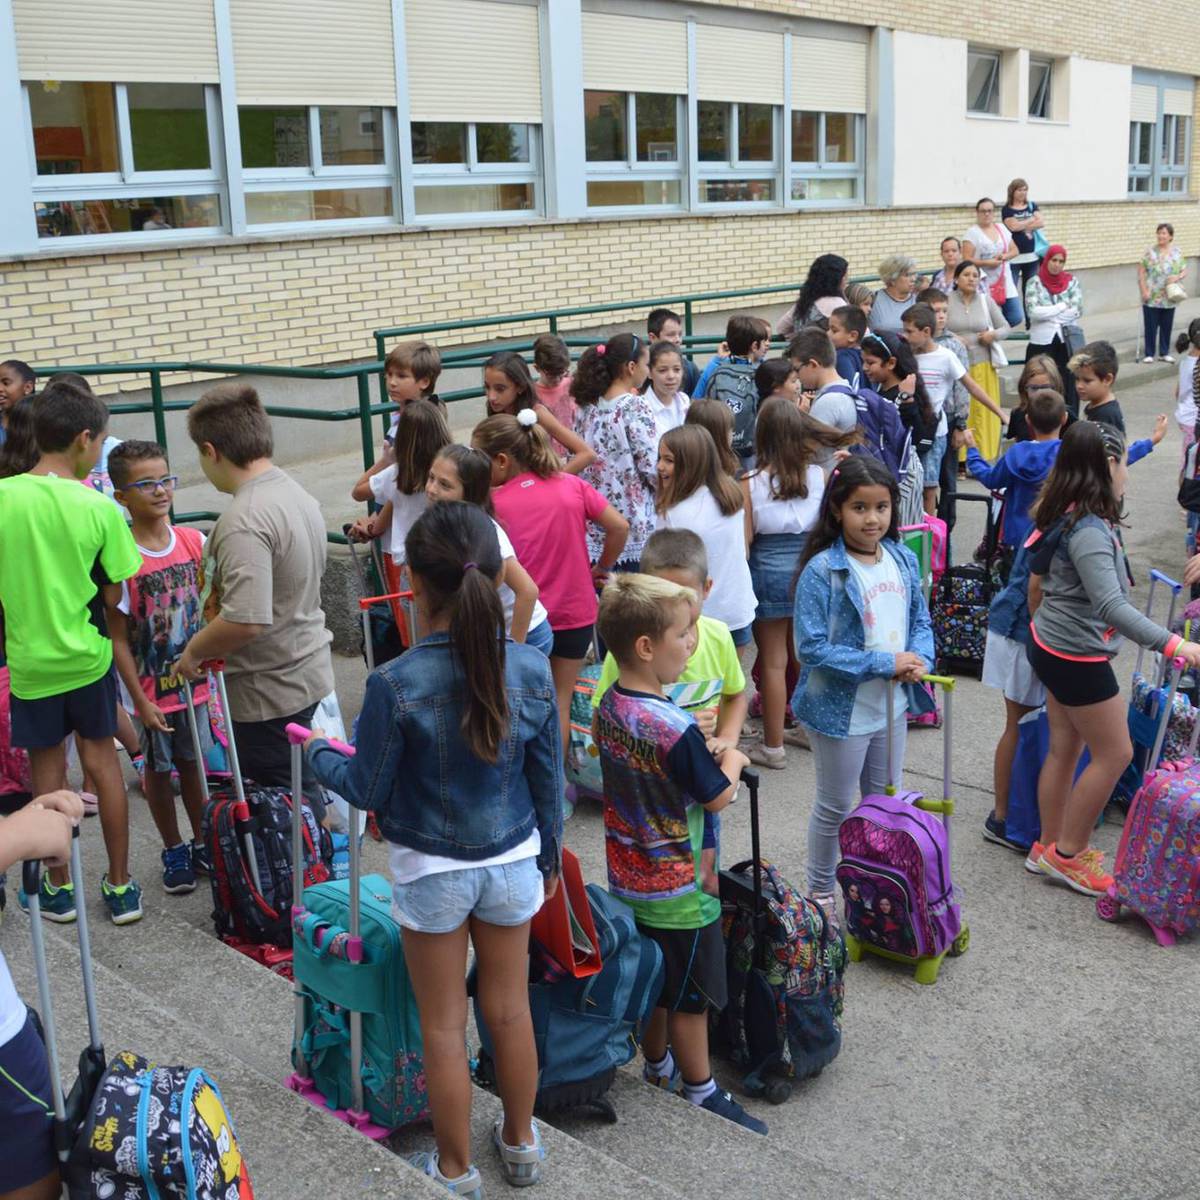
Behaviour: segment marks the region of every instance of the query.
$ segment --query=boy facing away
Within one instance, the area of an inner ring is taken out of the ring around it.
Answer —
[[[833,310],[829,318],[829,335],[835,347],[837,372],[852,388],[857,389],[863,380],[863,358],[860,344],[868,329],[867,319],[862,310],[851,305],[843,305]]]
[[[632,908],[640,933],[656,942],[664,954],[664,989],[643,1038],[644,1079],[669,1091],[681,1087],[687,1101],[765,1135],[767,1126],[750,1115],[712,1080],[708,1049],[708,1009],[723,1009],[727,995],[720,901],[702,890],[699,879],[705,810],[717,812],[732,800],[747,757],[731,746],[714,758],[694,718],[665,697],[664,687],[680,678],[695,647],[691,632],[696,592],[663,579],[634,573],[616,576],[601,595],[598,629],[618,664],[618,676],[597,707],[592,725],[604,776],[604,821],[610,890]]]
[[[695,646],[678,680],[665,687],[663,694],[694,718],[714,756],[736,746],[749,707],[744,675],[729,628],[722,622],[701,614],[701,607],[712,588],[704,542],[694,531],[684,529],[664,529],[654,533],[644,547],[640,564],[643,573],[693,591],[700,599],[692,608]],[[701,863],[701,880],[704,890],[717,895],[716,861],[719,815],[706,811]],[[593,710],[598,708],[606,692],[618,678],[621,669],[611,651],[606,656],[592,699]]]
[[[734,417],[734,436],[733,449],[746,466],[752,465],[758,398],[754,377],[757,366],[769,355],[771,332],[769,324],[760,318],[744,313],[735,313],[727,321],[724,347],[729,353],[719,353],[708,361],[698,381],[693,399],[710,398],[720,400],[729,407]]]
[[[200,582],[204,537],[197,529],[172,526],[169,516],[178,476],[170,475],[165,449],[152,441],[126,440],[110,453],[109,468],[117,500],[130,512],[132,533],[143,563],[135,576],[123,584],[120,602],[109,606],[108,617],[113,633],[114,660],[140,723],[140,747],[144,765],[143,791],[162,842],[162,887],[170,894],[194,891],[197,869],[208,873],[209,868],[201,832],[203,788],[186,711],[184,682],[175,665],[186,644],[201,627]],[[208,706],[208,684],[205,679],[192,690],[202,751],[211,746]],[[172,768],[178,769],[181,795],[190,825],[190,845],[181,838],[171,781]]]
[[[11,681],[12,743],[28,751],[34,795],[61,789],[66,778],[65,739],[75,732],[82,765],[95,784],[109,866],[100,891],[115,925],[136,922],[142,915],[140,887],[128,877],[128,802],[113,740],[116,731],[117,686],[106,614],[106,602],[118,598],[120,582],[136,574],[142,562],[118,506],[82,483],[98,460],[108,426],[108,409],[95,395],[70,383],[51,383],[33,402],[34,429],[41,456],[30,472],[0,481],[0,603],[5,617],[5,645]],[[55,868],[42,875],[39,898],[46,918],[63,923],[76,920],[75,890],[66,868]]]

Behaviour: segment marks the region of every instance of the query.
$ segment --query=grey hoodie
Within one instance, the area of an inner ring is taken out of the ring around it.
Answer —
[[[1122,635],[1150,650],[1163,650],[1174,636],[1138,611],[1127,599],[1128,583],[1120,544],[1108,522],[1089,514],[1065,533],[1042,580],[1043,600],[1032,621],[1035,638],[1040,645],[1061,655],[1094,658],[1100,656],[1111,659],[1118,652]]]

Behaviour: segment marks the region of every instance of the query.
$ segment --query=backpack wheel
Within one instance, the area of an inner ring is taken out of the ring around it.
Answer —
[[[858,938],[850,933],[845,933],[845,943],[848,957],[851,962],[861,962],[863,955],[863,950],[862,945]]]
[[[789,1081],[781,1079],[771,1079],[764,1085],[763,1097],[772,1105],[781,1105],[790,1099],[792,1092],[792,1086]]]
[[[1120,916],[1121,905],[1110,895],[1106,894],[1098,897],[1096,901],[1096,910],[1098,918],[1110,922],[1116,922]]]
[[[956,957],[960,956],[966,952],[968,948],[970,939],[969,929],[964,926],[951,944],[947,954],[952,957]]]

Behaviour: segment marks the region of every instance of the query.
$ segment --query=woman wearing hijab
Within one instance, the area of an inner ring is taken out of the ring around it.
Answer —
[[[1031,357],[1034,353],[1048,353],[1058,368],[1064,382],[1064,399],[1071,414],[1078,417],[1078,400],[1073,377],[1067,367],[1071,352],[1068,346],[1065,327],[1078,322],[1082,311],[1082,295],[1078,279],[1064,269],[1067,253],[1063,245],[1051,245],[1042,259],[1036,274],[1028,282],[1025,295],[1025,310],[1031,321],[1029,337]]]

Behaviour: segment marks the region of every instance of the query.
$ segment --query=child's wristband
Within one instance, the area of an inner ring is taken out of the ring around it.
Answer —
[[[1173,658],[1179,646],[1183,643],[1184,639],[1180,636],[1176,634],[1172,634],[1164,648],[1163,652],[1167,658]]]

